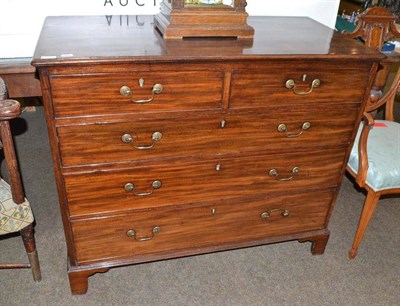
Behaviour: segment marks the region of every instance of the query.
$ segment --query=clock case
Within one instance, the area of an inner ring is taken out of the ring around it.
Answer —
[[[233,0],[234,7],[219,5],[185,5],[185,0],[163,0],[161,3],[160,13],[155,16],[154,22],[155,26],[161,33],[164,39],[179,39],[195,37],[227,37],[241,39],[252,39],[254,35],[254,30],[251,26],[247,25],[247,20],[248,14],[245,10],[247,3],[245,0]]]

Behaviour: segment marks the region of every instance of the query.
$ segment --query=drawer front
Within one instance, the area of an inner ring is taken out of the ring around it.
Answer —
[[[188,250],[204,246],[213,246],[279,236],[324,228],[328,211],[333,199],[333,192],[326,191],[309,194],[295,194],[278,197],[269,196],[256,200],[250,200],[242,199],[226,203],[190,208],[179,207],[174,210],[164,208],[160,209],[110,217],[78,220],[72,222],[72,228],[76,250],[76,257],[79,264],[91,262],[112,260],[125,257],[133,258],[140,256],[167,252],[171,253],[181,250]]]
[[[55,117],[66,117],[134,113],[157,112],[191,110],[199,110],[218,109],[222,108],[222,100],[224,76],[224,71],[196,71],[192,72],[173,71],[169,72],[136,72],[121,74],[99,74],[71,76],[52,76],[50,80],[52,89],[52,95]],[[160,84],[163,90],[157,94],[157,89]]]
[[[358,105],[352,105],[338,109],[332,109],[301,111],[294,110],[290,112],[280,109],[267,114],[226,115],[216,116],[211,118],[166,120],[149,120],[114,123],[104,123],[74,126],[62,126],[57,129],[62,164],[66,167],[73,166],[162,158],[204,154],[242,153],[248,151],[268,150],[272,152],[290,150],[301,148],[334,147],[348,143],[352,134],[353,127],[358,111]]]
[[[293,63],[293,65],[281,64],[276,64],[261,70],[238,70],[234,71],[233,75],[230,104],[230,108],[264,107],[268,107],[272,105],[287,105],[306,104],[326,102],[361,102],[367,85],[370,70],[370,66],[364,63],[360,64],[354,63],[325,63],[318,62],[309,64],[299,63]],[[285,86],[290,79],[296,84],[291,89]]]
[[[216,199],[229,198],[248,195],[255,195],[273,191],[282,192],[289,190],[301,190],[307,188],[320,188],[332,186],[336,186],[342,167],[345,153],[343,149],[331,151],[317,151],[293,154],[255,156],[243,158],[225,158],[184,163],[177,161],[171,161],[167,163],[144,163],[128,169],[104,171],[100,170],[84,174],[69,174],[64,176],[65,186],[67,194],[70,216],[87,215],[98,213],[106,213],[139,208],[156,207],[179,204],[212,201]]]

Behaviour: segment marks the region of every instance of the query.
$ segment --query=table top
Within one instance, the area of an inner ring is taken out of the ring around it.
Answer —
[[[346,37],[334,30],[306,17],[248,17],[248,24],[255,28],[254,40],[217,39],[202,39],[164,40],[158,31],[154,29],[153,16],[67,16],[63,17],[48,17],[45,21],[32,62],[37,67],[58,64],[66,64],[88,62],[102,62],[153,60],[167,61],[188,60],[200,58],[208,60],[262,58],[286,58],[290,57],[305,59],[309,58],[352,59],[375,60],[385,58],[382,54],[366,47],[354,40]]]
[[[0,75],[5,74],[27,73],[33,73],[35,72],[35,68],[30,64],[32,59],[30,58],[18,58],[14,59],[1,59],[0,62]]]

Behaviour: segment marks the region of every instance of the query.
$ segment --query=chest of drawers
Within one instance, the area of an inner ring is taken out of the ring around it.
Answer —
[[[130,22],[129,26],[113,25],[106,17],[53,17],[46,20],[32,63],[39,71],[68,252],[68,271],[72,292],[76,294],[85,293],[88,287],[88,277],[113,267],[164,259],[291,240],[311,241],[313,254],[322,254],[329,237],[328,223],[343,176],[349,152],[381,55],[307,18],[250,18],[249,22],[256,30],[254,41],[212,40],[164,41],[153,28],[150,17],[140,16],[141,23]]]

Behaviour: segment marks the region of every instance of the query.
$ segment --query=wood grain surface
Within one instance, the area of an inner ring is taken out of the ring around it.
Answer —
[[[329,238],[328,223],[340,186],[351,147],[382,55],[308,18],[262,17],[249,18],[249,24],[256,29],[253,41],[217,39],[197,39],[164,41],[152,25],[153,17],[126,16],[134,21],[128,26],[110,23],[102,16],[85,17],[49,17],[46,21],[32,62],[39,70],[61,209],[68,249],[70,286],[74,294],[86,293],[90,275],[122,265],[291,240],[312,242],[312,254],[322,254]],[[163,92],[151,96],[154,84],[163,84]],[[120,92],[121,86],[129,86],[133,96],[123,96]],[[286,82],[291,79],[297,84],[294,90],[286,87]],[[131,100],[152,98],[148,103],[136,103]],[[310,90],[314,79],[320,79],[320,85]],[[127,236],[128,230],[135,231],[135,236]],[[155,140],[151,139],[154,133],[162,134]]]

